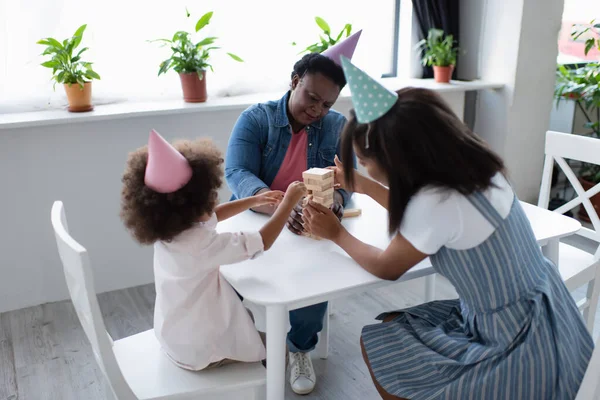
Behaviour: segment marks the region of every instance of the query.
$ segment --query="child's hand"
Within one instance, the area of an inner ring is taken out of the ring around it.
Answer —
[[[284,193],[281,191],[275,190],[273,191],[267,191],[256,195],[252,198],[256,201],[254,207],[265,205],[269,205],[276,206],[282,201],[284,197]]]
[[[289,185],[285,194],[285,199],[295,205],[302,197],[306,195],[307,190],[303,182],[295,181]]]

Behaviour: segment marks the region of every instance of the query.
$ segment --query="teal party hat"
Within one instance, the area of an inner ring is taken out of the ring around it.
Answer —
[[[395,92],[389,90],[376,81],[360,69],[352,64],[348,58],[341,56],[343,70],[350,89],[352,101],[358,122],[363,123],[369,123],[379,118],[391,109],[397,100],[398,96]]]

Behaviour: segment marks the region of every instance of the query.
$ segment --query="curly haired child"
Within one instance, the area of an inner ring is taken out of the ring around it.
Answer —
[[[282,230],[293,207],[307,191],[301,182],[292,182],[284,195],[279,190],[218,205],[218,190],[222,183],[222,154],[209,139],[185,140],[170,144],[154,130],[150,134],[148,145],[134,151],[129,156],[123,178],[121,218],[135,239],[142,244],[153,244],[156,297],[154,321],[155,334],[169,358],[183,369],[202,370],[235,361],[253,362],[265,359],[265,348],[251,318],[234,289],[219,275],[219,266],[253,258],[270,248]],[[278,204],[277,210],[258,232],[219,233],[215,230],[217,223],[251,208],[266,204]]]

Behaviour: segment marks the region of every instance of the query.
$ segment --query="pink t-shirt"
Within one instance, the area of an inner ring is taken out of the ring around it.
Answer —
[[[271,190],[276,190],[285,191],[291,182],[302,180],[302,174],[307,168],[307,141],[308,135],[304,129],[299,132],[294,134],[293,134],[285,156],[281,166],[271,185]]]

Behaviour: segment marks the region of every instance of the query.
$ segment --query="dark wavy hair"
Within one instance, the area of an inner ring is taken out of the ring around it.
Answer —
[[[123,186],[121,194],[121,207],[120,216],[126,227],[140,244],[151,244],[157,241],[169,241],[198,222],[201,216],[212,212],[218,201],[218,190],[222,184],[223,172],[221,166],[224,161],[220,152],[210,139],[198,139],[193,141],[187,140],[181,140],[173,143],[174,147],[187,159],[193,171],[192,177],[188,183],[176,192],[165,194],[157,192],[144,185],[144,177],[148,158],[147,145],[129,154],[124,174],[122,178]]]
[[[311,74],[320,73],[331,80],[340,87],[340,90],[343,89],[347,82],[342,68],[329,58],[318,53],[309,53],[304,56],[298,61],[294,65],[291,75],[292,80],[296,75],[302,77],[306,74]]]
[[[464,195],[487,189],[491,184],[492,177],[499,172],[505,173],[505,167],[502,159],[479,137],[470,130],[453,112],[446,102],[435,92],[427,89],[407,87],[399,90],[397,102],[385,115],[373,122],[364,125],[357,121],[354,110],[349,111],[351,116],[342,133],[341,151],[343,160],[352,159],[354,145],[363,156],[374,161],[380,166],[387,176],[389,187],[389,233],[393,234],[399,229],[408,202],[420,189],[428,185],[453,189]],[[347,163],[344,167],[345,179],[352,188],[353,166]],[[365,149],[365,137],[369,131],[369,148]]]

